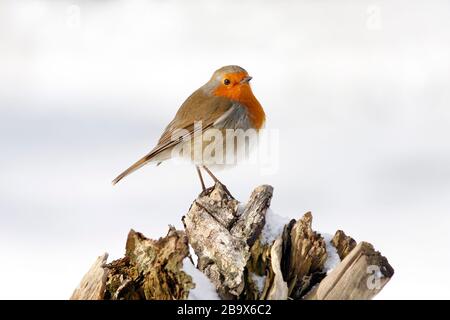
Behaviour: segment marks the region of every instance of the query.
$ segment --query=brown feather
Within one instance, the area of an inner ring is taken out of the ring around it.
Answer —
[[[229,77],[234,83],[240,83],[243,77],[248,75],[246,71],[240,67],[236,66],[227,66],[217,70],[206,84],[189,96],[179,109],[174,118],[165,129],[156,146],[152,151],[139,160],[113,180],[113,184],[115,184],[125,177],[138,169],[147,163],[156,160],[158,165],[166,159],[160,156],[162,152],[169,150],[184,140],[191,137],[195,132],[196,128],[194,124],[197,121],[202,121],[202,133],[207,129],[213,126],[217,120],[238,103],[245,106],[246,110],[244,118],[242,112],[242,108],[236,108],[227,114],[227,118],[218,125],[222,129],[229,126],[246,127],[248,122],[242,120],[247,119],[247,113],[252,123],[252,127],[259,129],[264,124],[265,116],[261,106],[254,96],[248,84],[234,86],[227,88],[223,87],[223,76]],[[173,140],[174,133],[179,129],[183,129],[187,130],[187,134],[179,139]]]
[[[182,105],[176,114],[173,120],[169,123],[154,149],[131,166],[115,178],[112,183],[115,184],[128,175],[150,162],[158,155],[162,152],[173,147],[182,141],[191,137],[195,132],[194,122],[198,121],[202,121],[202,133],[207,129],[211,127],[216,120],[232,107],[233,103],[228,99],[207,94],[201,87],[191,95]],[[189,132],[180,139],[174,140],[172,138],[177,129],[184,129]]]
[[[146,155],[131,166],[115,178],[112,182],[113,185],[117,184],[117,183],[125,177],[138,169],[144,165],[150,160],[149,155]]]

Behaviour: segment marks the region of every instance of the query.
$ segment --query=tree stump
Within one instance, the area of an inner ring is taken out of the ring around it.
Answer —
[[[148,239],[140,233],[131,230],[128,236],[124,258],[106,264],[107,254],[98,258],[72,295],[71,299],[188,299],[190,291],[197,285],[198,275],[188,274],[184,265],[194,260],[189,253],[190,245],[198,258],[196,268],[209,279],[221,299],[260,300],[311,299],[371,299],[383,288],[395,272],[386,259],[367,242],[358,243],[339,229],[333,236],[324,236],[312,229],[312,215],[309,211],[297,220],[292,220],[275,232],[275,227],[265,223],[274,189],[268,185],[259,186],[253,191],[249,200],[245,205],[231,197],[225,186],[217,182],[213,187],[202,192],[182,219],[185,230],[181,231],[170,227],[167,235],[159,240]]]

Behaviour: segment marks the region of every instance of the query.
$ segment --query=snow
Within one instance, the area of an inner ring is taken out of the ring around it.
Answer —
[[[341,262],[340,258],[336,249],[332,244],[331,241],[333,237],[333,235],[325,233],[322,234],[326,244],[327,258],[327,259],[324,266],[324,271],[328,274]]]
[[[275,213],[269,208],[266,214],[266,223],[262,231],[261,238],[262,243],[271,243],[282,233],[284,226],[290,222],[291,218],[280,216]],[[326,233],[321,234],[324,238],[326,245],[327,255],[327,259],[324,266],[324,270],[327,274],[331,272],[341,261],[336,249],[331,242],[333,235]],[[257,277],[255,274],[251,276]]]
[[[190,275],[195,283],[195,288],[190,290],[188,300],[218,300],[220,299],[218,295],[214,286],[206,276],[192,264],[191,260],[187,256],[183,261],[183,271]]]
[[[256,287],[257,288],[259,293],[261,293],[264,287],[264,283],[265,283],[266,276],[260,276],[254,273],[251,273],[251,276],[254,283]]]
[[[196,255],[194,250],[190,244],[189,245],[189,252],[191,256],[194,266],[198,264],[198,259],[197,255]]]
[[[276,214],[268,207],[266,214],[266,221],[265,225],[262,230],[261,239],[262,243],[272,243],[282,232],[285,225],[289,223],[291,219],[287,217],[280,216]]]
[[[245,204],[241,203],[239,203],[238,206],[237,211],[237,215],[238,217],[241,216],[244,211],[245,208]]]
[[[385,277],[384,276],[380,269],[378,269],[377,271],[376,269],[375,276],[377,279],[381,279]]]

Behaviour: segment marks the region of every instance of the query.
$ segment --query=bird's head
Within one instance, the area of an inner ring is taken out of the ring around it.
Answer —
[[[235,65],[226,66],[216,70],[207,85],[213,95],[226,97],[230,99],[240,101],[246,98],[246,95],[252,94],[249,82],[252,78],[245,69]]]
[[[223,97],[238,102],[248,109],[248,115],[252,123],[254,128],[259,129],[264,125],[265,119],[265,114],[262,107],[254,95],[250,86],[249,82],[252,78],[245,69],[235,65],[229,65],[221,68],[215,71],[213,75],[206,85],[203,88],[204,92],[209,95],[213,95],[219,97]]]

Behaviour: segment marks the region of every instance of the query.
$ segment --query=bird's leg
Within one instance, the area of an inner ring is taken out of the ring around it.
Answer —
[[[206,189],[203,178],[201,173],[200,168],[197,164],[196,167],[196,168],[200,181],[202,186],[202,190],[205,191]]]
[[[228,195],[233,199],[235,199],[234,198],[229,191],[225,185],[205,166],[203,164],[202,167],[210,176],[214,181],[216,183],[218,183],[222,185],[224,190],[225,190]]]
[[[214,181],[214,182],[218,182],[222,184],[218,178],[205,166],[203,165],[202,167],[210,176]]]

